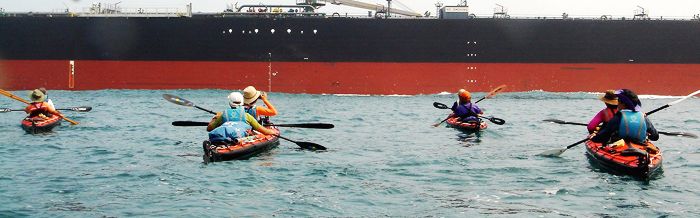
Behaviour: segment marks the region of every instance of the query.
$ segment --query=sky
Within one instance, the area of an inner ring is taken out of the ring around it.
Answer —
[[[691,18],[695,15],[700,13],[700,0],[474,0],[468,1],[470,13],[480,16],[491,16],[498,4],[505,6],[511,16],[520,17],[533,17],[540,16],[557,17],[566,12],[572,17],[599,17],[603,15],[611,15],[615,17],[632,17],[638,6],[644,7],[651,17],[682,18]],[[235,1],[213,0],[99,0],[95,1],[81,0],[0,0],[0,7],[7,12],[53,12],[64,11],[67,7],[73,12],[82,12],[94,3],[112,3],[122,2],[118,5],[123,8],[177,8],[184,11],[186,4],[193,2],[193,12],[221,12],[228,6],[238,2],[238,5],[263,3],[268,4],[295,4],[297,0],[241,0]],[[438,0],[393,0],[393,5],[401,9],[409,9],[422,14],[428,10],[434,15],[436,10],[435,4]],[[331,13],[336,12],[363,15],[368,14],[366,9],[356,9],[345,6],[328,6],[321,9],[320,12]],[[439,0],[446,5],[457,5],[461,0]],[[386,0],[360,0],[365,2],[386,3]]]

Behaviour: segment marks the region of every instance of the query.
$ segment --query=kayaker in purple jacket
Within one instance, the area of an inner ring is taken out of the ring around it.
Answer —
[[[479,122],[480,120],[478,116],[479,115],[483,114],[483,111],[475,104],[471,102],[471,93],[463,89],[460,89],[457,94],[458,96],[458,101],[453,104],[452,108],[451,108],[453,112],[453,116],[459,116],[463,122]]]

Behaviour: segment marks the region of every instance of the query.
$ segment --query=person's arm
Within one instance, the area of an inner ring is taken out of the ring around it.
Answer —
[[[55,110],[55,106],[52,101],[51,99],[47,99],[46,102],[48,106],[51,110]]]
[[[607,125],[596,134],[592,135],[594,136],[589,139],[594,142],[599,143],[603,143],[609,141],[612,136],[613,133],[619,128],[621,117],[619,116],[615,116],[614,118],[610,120]]]
[[[257,108],[256,111],[259,116],[274,116],[278,113],[276,109],[267,98],[267,94],[264,92],[261,94],[261,98],[266,106],[267,107],[255,107]]]
[[[588,124],[587,127],[589,133],[593,133],[600,124],[601,123],[603,122],[603,114],[605,109],[597,113]]]
[[[209,123],[207,127],[207,131],[211,131],[218,127],[222,124],[223,119],[222,118],[222,112],[218,112],[212,119]]]
[[[482,115],[484,114],[482,110],[475,104],[473,104],[473,112],[478,115]]]
[[[51,108],[48,104],[44,103],[48,109],[47,108],[48,113],[61,117],[64,117],[64,115],[59,112],[52,107]]]
[[[657,131],[649,119],[645,115],[645,119],[647,127],[646,133],[647,131],[649,140],[653,141],[657,141],[659,139],[659,135]]]
[[[271,135],[276,134],[276,132],[270,129],[263,126],[257,122],[253,116],[247,113],[246,114],[246,118],[247,122],[251,125],[253,129],[257,131],[267,135]]]

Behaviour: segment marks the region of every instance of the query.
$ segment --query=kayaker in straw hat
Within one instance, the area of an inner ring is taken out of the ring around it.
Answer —
[[[49,97],[47,91],[44,87],[39,87],[41,88],[37,88],[46,96],[44,102],[46,102],[49,106],[50,108],[55,110],[55,106],[52,101]]]
[[[50,103],[45,102],[46,96],[40,89],[36,89],[30,92],[29,97],[32,102],[25,108],[25,112],[28,114],[27,118],[34,119],[34,118],[43,119],[54,115],[62,117],[64,116],[48,104]]]
[[[599,99],[605,103],[606,107],[597,113],[592,119],[589,123],[587,127],[590,134],[597,130],[598,126],[602,124],[601,128],[605,126],[613,117],[617,113],[618,103],[618,97],[615,95],[614,90],[607,90],[604,95],[600,96]]]
[[[615,90],[614,94],[618,97],[618,111],[603,129],[602,129],[596,134],[591,134],[591,141],[599,143],[605,143],[622,139],[626,142],[630,142],[644,145],[647,139],[654,141],[658,140],[659,134],[651,122],[641,110],[641,102],[638,97],[633,91],[626,89]]]
[[[238,92],[233,92],[228,96],[229,104],[229,108],[222,112],[217,113],[210,122],[207,127],[210,142],[215,143],[219,142],[232,143],[236,143],[238,139],[248,136],[252,129],[253,129],[264,134],[271,135],[277,133],[274,131],[264,127],[258,123],[253,116],[245,112],[243,105],[243,96]]]
[[[256,90],[254,86],[248,86],[243,90],[244,104],[246,112],[250,114],[257,120],[261,116],[274,116],[278,113],[275,108],[267,98],[267,93]],[[266,107],[260,107],[255,104],[258,99],[262,99]]]
[[[455,102],[451,108],[453,112],[452,116],[456,116],[460,117],[462,122],[480,122],[479,115],[483,114],[483,111],[475,104],[471,102],[471,96],[470,92],[469,92],[464,89],[460,89],[457,93],[458,97],[458,101]]]

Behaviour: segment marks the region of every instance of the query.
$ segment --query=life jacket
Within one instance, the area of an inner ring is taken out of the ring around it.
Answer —
[[[257,113],[257,105],[254,105],[245,109],[246,113],[250,114],[257,120],[259,119]]]
[[[28,117],[29,118],[37,117],[38,116],[44,114],[45,116],[49,114],[49,109],[48,105],[44,104],[44,102],[36,102],[32,103],[25,108],[25,111],[29,114]]]
[[[629,110],[620,110],[621,118],[619,127],[618,132],[618,136],[623,139],[632,141],[636,143],[643,144],[646,140],[646,132],[647,128],[646,121],[642,112],[636,112]]]
[[[616,109],[606,108],[604,109],[603,110],[603,114],[602,118],[604,123],[608,123],[614,116],[615,112],[617,111]]]
[[[467,122],[474,121],[478,122],[481,120],[478,118],[478,114],[474,112],[473,107],[473,103],[468,103],[464,104],[458,105],[458,109],[459,107],[463,107],[466,111],[466,115],[459,116],[461,117],[463,122]]]
[[[238,107],[225,110],[222,115],[222,125],[209,132],[209,140],[212,142],[219,142],[236,143],[237,139],[245,137],[248,135],[248,130],[253,129],[246,120],[246,113],[243,107]]]

